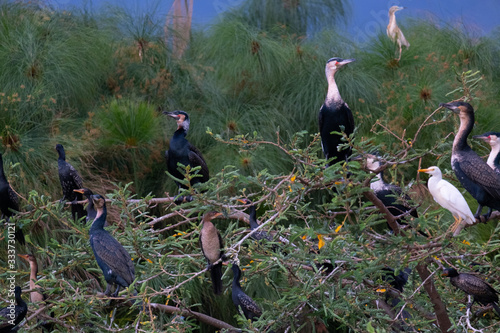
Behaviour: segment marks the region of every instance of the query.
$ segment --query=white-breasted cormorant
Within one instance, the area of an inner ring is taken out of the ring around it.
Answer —
[[[93,193],[90,189],[86,188],[81,188],[83,189],[75,189],[74,191],[78,193],[82,194],[86,197],[88,202],[86,208],[86,222],[91,222],[95,219],[97,212],[95,208],[94,207],[93,202],[91,199],[91,195],[92,197]]]
[[[213,264],[225,256],[223,250],[224,247],[222,238],[215,225],[210,221],[222,215],[220,212],[211,211],[204,214],[202,221],[202,227],[200,231],[199,240],[200,247],[205,258],[206,258],[211,277],[214,293],[217,295],[222,293],[223,286],[222,285],[222,261],[216,264]]]
[[[328,90],[326,98],[320,109],[319,116],[319,127],[321,138],[322,149],[325,157],[328,160],[333,159],[328,163],[331,165],[343,161],[347,161],[352,152],[351,148],[345,148],[339,151],[337,146],[342,143],[342,135],[330,133],[332,132],[343,132],[348,136],[353,133],[355,126],[354,119],[351,111],[340,95],[334,76],[338,69],[351,62],[355,61],[355,59],[343,59],[335,57],[328,60],[325,68],[325,72],[328,83]]]
[[[107,213],[105,200],[100,194],[93,194],[91,199],[97,212],[95,220],[93,222],[89,231],[90,239],[90,244],[97,262],[103,272],[107,285],[105,294],[110,296],[112,284],[116,285],[116,289],[112,296],[116,297],[121,287],[126,288],[134,281],[135,275],[135,269],[131,258],[129,254],[125,249],[108,231],[103,228],[106,221]]]
[[[395,13],[400,10],[404,9],[404,7],[392,6],[389,10],[389,23],[386,30],[388,37],[394,42],[398,44],[399,49],[399,53],[398,62],[401,58],[402,46],[405,46],[407,50],[410,45],[406,39],[403,33],[397,25]]]
[[[60,144],[56,144],[56,150],[58,153],[58,168],[60,183],[62,188],[63,196],[62,201],[66,200],[71,202],[75,201],[79,201],[83,200],[83,196],[79,193],[74,192],[75,189],[79,189],[83,188],[83,182],[81,177],[75,168],[71,164],[66,161],[66,157],[64,147]],[[73,219],[78,220],[85,216],[85,211],[83,205],[74,203],[71,205],[72,215]]]
[[[249,297],[242,289],[240,283],[241,271],[238,265],[233,263],[232,266],[233,275],[232,290],[232,300],[238,311],[242,310],[244,315],[246,319],[252,320],[257,319],[262,315],[262,311],[252,298]]]
[[[31,292],[30,293],[30,303],[36,304],[40,307],[43,306],[45,301],[47,297],[41,291],[41,287],[35,283],[37,282],[38,265],[37,261],[34,255],[30,254],[18,254],[18,256],[25,260],[29,263],[30,269],[30,280],[29,284]],[[52,332],[54,325],[53,323],[49,323],[44,321],[40,321],[39,325],[42,329],[43,332]]]
[[[498,305],[498,292],[486,282],[482,279],[473,275],[465,273],[459,273],[453,268],[444,268],[442,275],[449,277],[452,285],[462,290],[468,295],[473,296],[473,301],[467,305],[467,309],[471,308],[474,302],[478,302],[482,305],[492,305],[499,316],[500,316],[500,308]]]
[[[409,215],[418,218],[417,208],[409,206],[411,199],[407,194],[403,195],[402,190],[399,186],[392,184],[386,182],[383,177],[383,172],[379,172],[375,177],[370,184],[371,189],[392,215],[396,217],[406,214],[405,219]],[[380,163],[376,157],[370,154],[366,159],[366,168],[372,172],[380,168]],[[401,221],[401,218],[396,221],[402,225],[407,225],[407,223]],[[429,236],[421,231],[418,232],[425,237]],[[392,230],[389,224],[387,223],[388,228]]]
[[[460,116],[460,126],[453,142],[451,161],[452,168],[457,178],[465,189],[478,201],[478,208],[475,214],[475,218],[478,218],[484,205],[488,207],[488,211],[484,216],[487,221],[493,209],[500,210],[500,174],[498,174],[485,163],[471,148],[467,142],[467,138],[471,131],[474,125],[474,110],[470,104],[465,102],[458,101],[450,103],[441,103],[440,106],[451,110]]]
[[[170,142],[170,146],[165,155],[166,159],[167,167],[168,172],[177,179],[184,179],[185,175],[179,170],[179,163],[185,166],[189,166],[193,168],[200,166],[201,168],[198,174],[192,178],[190,182],[191,186],[197,183],[203,183],[209,180],[209,172],[208,167],[200,151],[187,140],[186,136],[189,129],[190,123],[189,115],[184,111],[175,110],[171,112],[163,111],[164,114],[175,119],[178,126]],[[177,181],[175,181],[180,191],[188,187]],[[185,198],[180,197],[176,198],[176,203],[182,202]],[[193,199],[189,196],[185,199],[189,201]]]
[[[486,163],[493,169],[498,173],[500,173],[500,132],[488,132],[483,134],[473,136],[473,138],[482,140],[489,144],[491,148],[491,150]]]
[[[9,293],[9,297],[15,297],[16,304],[12,312],[10,307],[5,307],[0,309],[0,333],[17,332],[18,328],[16,326],[25,318],[28,309],[27,305],[24,301],[21,296],[22,291],[20,287],[16,286],[13,293]]]
[[[419,169],[418,172],[424,172],[432,176],[428,179],[428,188],[435,201],[444,208],[450,211],[455,219],[455,224],[452,228],[453,236],[457,236],[466,224],[474,224],[476,220],[465,199],[458,189],[450,183],[442,178],[442,171],[436,166],[432,166],[425,169]]]
[[[0,212],[1,214],[0,219],[5,218],[8,222],[12,216],[19,211],[19,198],[15,191],[12,188],[7,179],[5,175],[3,164],[3,158],[0,152]],[[25,240],[24,235],[21,229],[17,226],[15,226],[15,233],[14,231],[15,238],[21,245],[25,245]]]

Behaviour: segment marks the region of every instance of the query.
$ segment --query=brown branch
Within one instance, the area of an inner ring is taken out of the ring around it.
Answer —
[[[155,303],[149,303],[149,306],[153,309],[159,310],[166,313],[175,314],[179,314],[188,317],[192,317],[197,319],[200,321],[210,325],[219,329],[227,329],[231,332],[240,332],[242,331],[225,322],[207,315],[197,312],[189,310],[179,308],[172,306]]]
[[[415,267],[420,277],[423,282],[424,287],[433,305],[434,310],[436,315],[437,324],[440,329],[442,333],[449,332],[455,332],[450,330],[452,325],[445,306],[438,292],[437,291],[432,279],[432,275],[429,271],[426,265],[422,261]]]
[[[395,235],[397,235],[402,234],[404,237],[405,233],[400,228],[395,217],[391,214],[387,207],[384,205],[382,201],[378,199],[376,195],[371,191],[366,191],[362,194],[369,200],[379,209],[381,213],[385,215],[387,222],[393,231]]]

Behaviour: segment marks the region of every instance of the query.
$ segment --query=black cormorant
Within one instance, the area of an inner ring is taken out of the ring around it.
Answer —
[[[38,265],[37,261],[34,255],[30,254],[18,254],[18,256],[25,260],[29,263],[30,269],[30,281],[29,283],[31,292],[30,293],[30,302],[39,306],[42,306],[47,297],[39,291],[42,288],[36,284],[37,281]],[[54,326],[53,323],[48,323],[42,320],[39,324],[44,332],[52,332]]]
[[[334,76],[338,69],[351,62],[355,61],[355,59],[350,59],[332,58],[327,61],[325,71],[326,76],[328,83],[328,90],[326,98],[319,112],[319,127],[321,138],[321,143],[323,152],[327,160],[332,159],[328,164],[331,165],[343,161],[347,161],[351,154],[352,148],[345,148],[339,151],[337,147],[342,143],[342,136],[338,134],[332,134],[333,131],[339,132],[343,132],[348,136],[352,134],[355,128],[354,119],[351,111],[340,95]]]
[[[483,305],[492,305],[499,316],[500,316],[500,308],[498,305],[498,292],[482,279],[473,275],[465,273],[459,273],[453,268],[444,268],[442,275],[450,278],[451,284],[465,292],[467,294],[473,296],[473,301],[466,306],[469,310],[475,301]]]
[[[90,189],[86,188],[81,188],[83,189],[75,189],[74,191],[78,193],[82,194],[86,197],[88,202],[86,208],[86,222],[93,221],[95,218],[97,213],[94,207],[93,202],[90,197],[94,194],[93,193]]]
[[[58,169],[60,182],[63,192],[63,196],[62,201],[66,200],[71,202],[75,201],[79,201],[83,200],[82,194],[74,192],[75,189],[79,189],[83,188],[83,183],[82,179],[77,171],[71,164],[66,161],[66,157],[64,147],[60,144],[56,144],[56,150],[58,153]],[[79,219],[85,216],[84,205],[75,203],[71,205],[72,215],[73,219]]]
[[[446,104],[441,102],[440,106],[449,109],[460,116],[460,126],[453,143],[451,158],[451,164],[457,178],[465,189],[478,201],[478,208],[474,217],[479,218],[483,206],[489,207],[488,211],[484,216],[487,221],[493,209],[500,210],[500,174],[498,174],[485,163],[471,148],[467,142],[467,138],[471,131],[474,125],[474,111],[471,105],[465,102],[458,101]]]
[[[121,287],[126,288],[134,281],[135,275],[135,271],[133,263],[129,254],[122,245],[103,228],[106,221],[107,212],[105,200],[100,194],[93,194],[91,199],[97,212],[96,217],[89,230],[90,242],[94,255],[99,266],[103,272],[107,285],[105,294],[110,295],[112,283],[116,285],[116,289],[112,296],[116,297]]]
[[[200,151],[195,147],[185,138],[189,129],[190,121],[188,114],[183,111],[176,110],[171,112],[164,111],[163,113],[176,120],[178,127],[170,141],[170,146],[166,153],[166,157],[167,169],[170,174],[176,178],[181,180],[185,178],[183,173],[179,169],[179,163],[185,166],[189,166],[193,168],[200,166],[201,168],[198,175],[194,175],[190,182],[191,186],[197,183],[203,183],[209,180],[209,172],[208,167]],[[180,191],[187,188],[187,186],[177,181],[175,181]],[[176,198],[176,203],[181,203],[184,199],[181,197]],[[189,201],[193,199],[189,196],[185,200]]]
[[[8,222],[11,216],[12,216],[19,211],[19,199],[17,194],[12,188],[9,183],[5,175],[3,164],[3,158],[0,152],[0,209],[1,215],[0,219],[5,218]],[[25,240],[24,235],[21,229],[16,226],[14,234],[16,239],[21,245],[25,245]]]
[[[486,163],[493,169],[498,173],[500,173],[500,132],[488,132],[483,134],[473,136],[473,138],[482,140],[489,144],[491,148],[491,150]]]
[[[219,212],[211,211],[205,214],[202,219],[202,226],[199,237],[199,241],[202,252],[207,261],[208,267],[210,271],[214,293],[217,295],[222,293],[223,286],[222,285],[222,262],[215,264],[215,262],[224,257],[223,247],[224,247],[220,233],[211,221],[223,214]]]
[[[405,219],[409,215],[418,218],[418,214],[416,208],[409,205],[411,199],[407,194],[402,195],[402,190],[399,186],[392,184],[386,182],[383,177],[383,172],[379,172],[375,177],[370,184],[371,189],[377,197],[389,211],[395,217],[406,214]],[[380,168],[380,163],[376,156],[370,154],[366,159],[367,169],[373,172]],[[396,221],[402,225],[407,225],[407,223],[401,221],[401,218]],[[425,237],[429,236],[419,230],[419,233]],[[388,228],[392,230],[389,224],[387,223]]]
[[[256,207],[255,205],[251,205],[248,209],[250,226],[250,229],[253,230],[259,227],[259,223],[257,221],[256,211]],[[259,231],[253,232],[251,236],[250,237],[257,241],[259,241],[263,239],[265,239],[269,241],[273,241],[273,240],[272,236],[267,233],[266,231],[260,230]],[[246,199],[237,199],[242,203],[248,205],[252,204],[251,200],[244,198]]]
[[[241,288],[240,282],[241,270],[237,264],[232,264],[233,277],[232,288],[232,299],[238,311],[242,310],[245,317],[251,320],[257,319],[261,316],[262,312],[258,305],[256,304],[254,300],[247,295]]]
[[[27,305],[24,301],[21,296],[22,291],[20,287],[16,286],[13,293],[9,293],[9,297],[15,297],[16,303],[14,307],[14,311],[11,311],[11,308],[5,307],[0,309],[0,333],[17,332],[18,328],[15,327],[25,318],[28,309]]]

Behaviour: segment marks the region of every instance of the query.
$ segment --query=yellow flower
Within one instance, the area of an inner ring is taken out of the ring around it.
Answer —
[[[335,233],[338,233],[341,229],[343,226],[343,224],[339,225],[335,230]]]
[[[152,260],[148,259],[145,260],[151,264],[153,263]]]
[[[376,292],[383,293],[387,292],[386,291],[386,289],[382,288],[380,288],[376,290]]]
[[[325,242],[322,235],[320,234],[317,235],[319,241],[318,244],[318,249],[321,249],[325,244]]]
[[[296,180],[296,176],[294,176],[296,175],[292,176],[291,181],[292,182],[294,182]]]
[[[470,247],[471,243],[465,240],[463,240],[463,244],[468,245],[469,245]]]

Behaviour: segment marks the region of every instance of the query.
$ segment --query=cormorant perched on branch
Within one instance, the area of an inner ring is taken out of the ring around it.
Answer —
[[[185,138],[189,129],[190,121],[188,114],[184,111],[175,110],[171,112],[163,111],[163,113],[176,120],[178,127],[170,141],[170,146],[166,153],[166,157],[167,169],[170,174],[176,178],[181,180],[185,178],[184,172],[179,171],[179,163],[185,166],[189,166],[193,168],[200,166],[201,168],[198,175],[194,175],[190,182],[191,186],[197,183],[203,183],[209,180],[209,172],[208,167],[200,151],[195,147]],[[177,181],[176,182],[179,190],[188,188],[187,186]],[[179,196],[176,200],[176,203],[181,203],[185,199]],[[192,199],[189,195],[186,200],[191,201]]]
[[[487,305],[491,304],[500,317],[500,308],[498,305],[498,292],[482,279],[473,275],[465,273],[459,273],[453,268],[444,268],[442,275],[450,278],[451,284],[465,292],[467,294],[473,296],[473,301],[467,305],[467,309],[471,308],[474,302],[477,302],[483,305]]]
[[[95,194],[90,196],[97,213],[96,217],[89,231],[90,239],[90,244],[97,262],[103,272],[107,285],[105,294],[110,295],[112,283],[116,285],[116,289],[112,296],[116,297],[121,287],[126,288],[134,281],[135,275],[135,271],[133,263],[129,254],[122,245],[103,228],[106,221],[107,212],[105,200],[100,194]]]
[[[256,211],[256,207],[255,205],[251,205],[248,209],[250,226],[250,229],[253,230],[259,227],[259,223],[257,221]],[[253,232],[251,236],[250,237],[257,241],[259,241],[263,239],[265,239],[269,241],[273,241],[273,240],[272,236],[267,233],[266,231],[260,230],[259,231]],[[246,199],[238,199],[240,202],[247,205],[252,204],[251,200],[244,198]]]
[[[71,202],[75,201],[79,201],[83,200],[83,196],[79,193],[75,193],[74,190],[83,188],[83,183],[82,179],[76,170],[71,164],[66,161],[65,151],[63,146],[60,144],[56,144],[56,149],[58,153],[58,167],[60,183],[63,191],[63,196],[62,201],[66,200]],[[72,214],[73,219],[77,220],[85,216],[85,212],[84,208],[82,204],[73,203],[71,206]]]
[[[88,202],[86,208],[86,222],[93,221],[95,218],[97,213],[95,208],[94,207],[93,202],[91,199],[91,195],[92,197],[93,193],[90,189],[86,188],[81,188],[83,189],[76,189],[73,191],[82,194],[86,197]]]
[[[0,152],[0,209],[1,215],[0,219],[5,218],[8,222],[15,213],[19,211],[19,199],[17,194],[12,188],[9,183],[5,175],[3,164],[3,158]],[[14,234],[16,239],[21,245],[25,245],[25,240],[24,235],[21,229],[16,226]]]
[[[412,200],[408,195],[402,195],[402,190],[399,186],[385,182],[382,172],[379,172],[370,184],[370,188],[389,211],[395,217],[406,214],[405,219],[409,214],[415,218],[418,218],[418,214],[415,207],[411,207],[406,204]],[[380,163],[374,155],[368,155],[367,160],[366,158],[367,169],[373,172],[380,168]],[[398,218],[397,222],[403,225],[407,225]],[[420,232],[425,237],[429,237],[424,232]],[[392,230],[389,224],[386,225]]]
[[[406,39],[403,33],[398,26],[396,20],[395,12],[404,9],[404,7],[392,6],[389,10],[389,23],[386,30],[388,36],[392,41],[397,43],[399,48],[399,53],[398,62],[401,58],[402,50],[403,45],[408,49],[410,45]]]
[[[474,218],[479,218],[483,206],[489,207],[488,211],[484,216],[487,221],[489,218],[493,209],[500,210],[500,174],[498,174],[485,163],[471,148],[467,142],[467,138],[471,131],[474,125],[474,111],[471,105],[465,102],[458,101],[447,104],[441,102],[440,106],[451,110],[460,116],[460,126],[453,143],[451,158],[451,164],[457,178],[465,189],[477,200],[479,205]]]
[[[450,183],[442,178],[441,170],[436,166],[432,166],[426,169],[419,169],[418,172],[424,172],[431,175],[428,182],[428,188],[434,199],[440,206],[450,211],[455,219],[455,224],[452,228],[453,236],[457,236],[466,224],[475,224],[475,218],[470,208],[465,199],[458,189]]]
[[[207,261],[209,270],[210,270],[214,293],[217,295],[222,293],[223,286],[222,285],[222,262],[215,264],[218,260],[224,257],[223,246],[224,248],[223,241],[219,232],[215,226],[211,221],[223,214],[219,212],[211,211],[205,214],[202,219],[202,226],[199,237],[199,241],[202,252]]]
[[[28,309],[27,305],[24,301],[21,296],[22,291],[20,287],[16,286],[13,294],[9,293],[9,297],[15,296],[16,304],[13,313],[9,307],[5,307],[0,309],[0,333],[15,332],[18,330],[16,327],[25,317]]]
[[[249,297],[241,288],[240,282],[241,270],[237,264],[232,264],[233,277],[232,288],[232,299],[234,304],[238,310],[242,310],[245,317],[251,320],[257,319],[262,315],[262,311],[252,298]]]
[[[325,68],[325,72],[328,83],[328,90],[326,98],[319,112],[319,127],[321,138],[321,143],[323,152],[327,160],[332,159],[329,163],[329,166],[342,161],[347,161],[352,152],[352,148],[346,148],[339,151],[337,146],[342,143],[342,135],[336,134],[332,134],[333,131],[339,132],[343,132],[348,136],[352,134],[355,128],[354,119],[351,111],[340,95],[334,76],[338,69],[351,62],[355,61],[355,59],[343,59],[335,57],[328,60]]]
[[[29,285],[31,290],[30,295],[30,299],[31,303],[36,304],[40,307],[43,306],[46,299],[46,295],[36,290],[41,290],[41,287],[36,284],[37,281],[38,265],[37,261],[34,255],[30,254],[18,254],[18,256],[25,260],[29,263],[30,267],[30,280]],[[39,324],[44,332],[52,332],[54,327],[53,323],[48,323],[43,321]]]
[[[480,139],[484,141],[490,145],[491,149],[489,156],[486,163],[494,170],[498,173],[500,173],[500,132],[488,132],[483,134],[472,136],[476,139]]]

